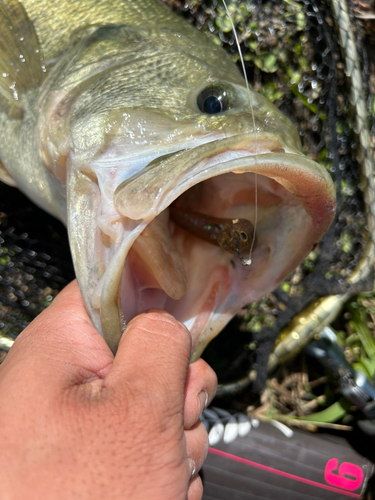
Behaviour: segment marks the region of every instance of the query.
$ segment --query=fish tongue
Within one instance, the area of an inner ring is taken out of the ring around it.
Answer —
[[[176,300],[180,299],[186,292],[187,280],[183,263],[170,234],[169,227],[169,210],[165,210],[149,224],[135,242],[132,248],[152,271],[155,279],[168,296]]]

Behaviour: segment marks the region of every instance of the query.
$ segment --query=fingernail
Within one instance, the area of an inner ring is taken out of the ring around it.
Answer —
[[[200,405],[200,412],[201,414],[206,407],[207,407],[208,401],[208,395],[207,391],[204,390],[199,393],[198,397]]]
[[[193,478],[196,472],[196,465],[193,459],[189,458],[188,457],[188,462],[190,470],[190,478]]]

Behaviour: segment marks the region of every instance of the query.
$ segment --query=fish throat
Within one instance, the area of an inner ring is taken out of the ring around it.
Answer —
[[[249,254],[253,246],[252,242],[255,237],[254,231],[254,227],[251,222],[245,219],[219,219],[212,216],[197,213],[187,212],[171,207],[170,212],[171,216],[171,220],[197,237],[212,244],[216,244],[224,250],[232,254],[236,254],[241,261],[242,265],[250,265],[251,261],[243,257],[244,254]]]
[[[258,172],[259,162],[254,156],[242,156],[244,152],[239,152],[237,160],[227,162],[228,173],[206,175],[206,179],[181,192],[182,179],[171,189],[166,190],[165,208],[145,227],[130,247],[124,263],[119,290],[119,307],[124,325],[138,313],[149,308],[158,308],[166,310],[189,328],[196,343],[196,355],[200,354],[203,348],[218,330],[209,330],[213,320],[222,327],[232,315],[223,313],[226,309],[234,311],[240,301],[244,304],[258,299],[260,294],[266,293],[270,280],[275,282],[285,270],[283,255],[297,253],[296,249],[291,250],[289,244],[283,248],[279,246],[285,238],[285,228],[288,223],[290,232],[297,226],[310,227],[309,215],[289,190],[275,180]],[[117,190],[117,209],[128,216],[132,215],[133,220],[141,219],[143,208],[136,211],[132,196],[137,196],[142,188],[134,189],[141,180],[140,176],[131,190],[132,181],[125,184]],[[252,248],[253,266],[246,265],[246,257]],[[258,215],[258,234],[254,237],[254,224],[256,210]],[[224,169],[218,158],[217,170]],[[213,145],[205,145],[203,149],[211,149]],[[189,151],[184,156],[193,155],[195,151]],[[156,204],[157,195],[151,203]],[[281,261],[274,261],[278,255]],[[268,161],[274,160],[270,154]]]

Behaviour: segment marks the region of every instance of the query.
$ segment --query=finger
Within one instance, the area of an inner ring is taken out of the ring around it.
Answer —
[[[184,428],[189,429],[198,421],[202,411],[206,408],[213,398],[215,394],[217,386],[217,376],[210,366],[204,361],[204,360],[200,359],[189,366],[185,390],[184,421]]]
[[[36,318],[19,336],[12,347],[3,365],[4,369],[11,365],[15,372],[21,374],[17,367],[22,366],[22,373],[33,373],[36,384],[40,380],[48,380],[50,385],[54,382],[67,386],[71,384],[82,383],[96,377],[103,378],[108,371],[114,358],[104,340],[93,326],[85,308],[83,300],[77,282],[73,281],[55,298],[51,305]]]
[[[187,454],[188,458],[194,462],[195,466],[195,470],[193,476],[197,474],[201,468],[207,456],[209,444],[208,441],[208,435],[206,430],[202,422],[199,422],[189,430],[185,432],[186,446]]]
[[[128,391],[130,386],[133,393],[151,402],[156,398],[160,411],[167,412],[181,412],[182,418],[184,389],[191,351],[191,335],[187,329],[170,315],[164,311],[153,310],[136,316],[129,324],[121,341],[111,370],[106,379],[106,384],[116,390],[120,396],[122,391]]]
[[[203,495],[203,486],[202,481],[199,475],[196,475],[191,481],[189,485],[187,496],[187,500],[201,500]]]

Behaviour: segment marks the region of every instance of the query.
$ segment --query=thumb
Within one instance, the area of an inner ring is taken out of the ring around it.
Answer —
[[[192,340],[189,331],[169,314],[160,310],[151,310],[137,316],[129,323],[121,341],[111,369],[106,378],[106,385],[112,387],[119,397],[130,389],[133,395],[138,395],[148,401],[154,401],[160,409],[168,413],[179,412],[182,418],[184,399],[184,388],[190,360]]]

